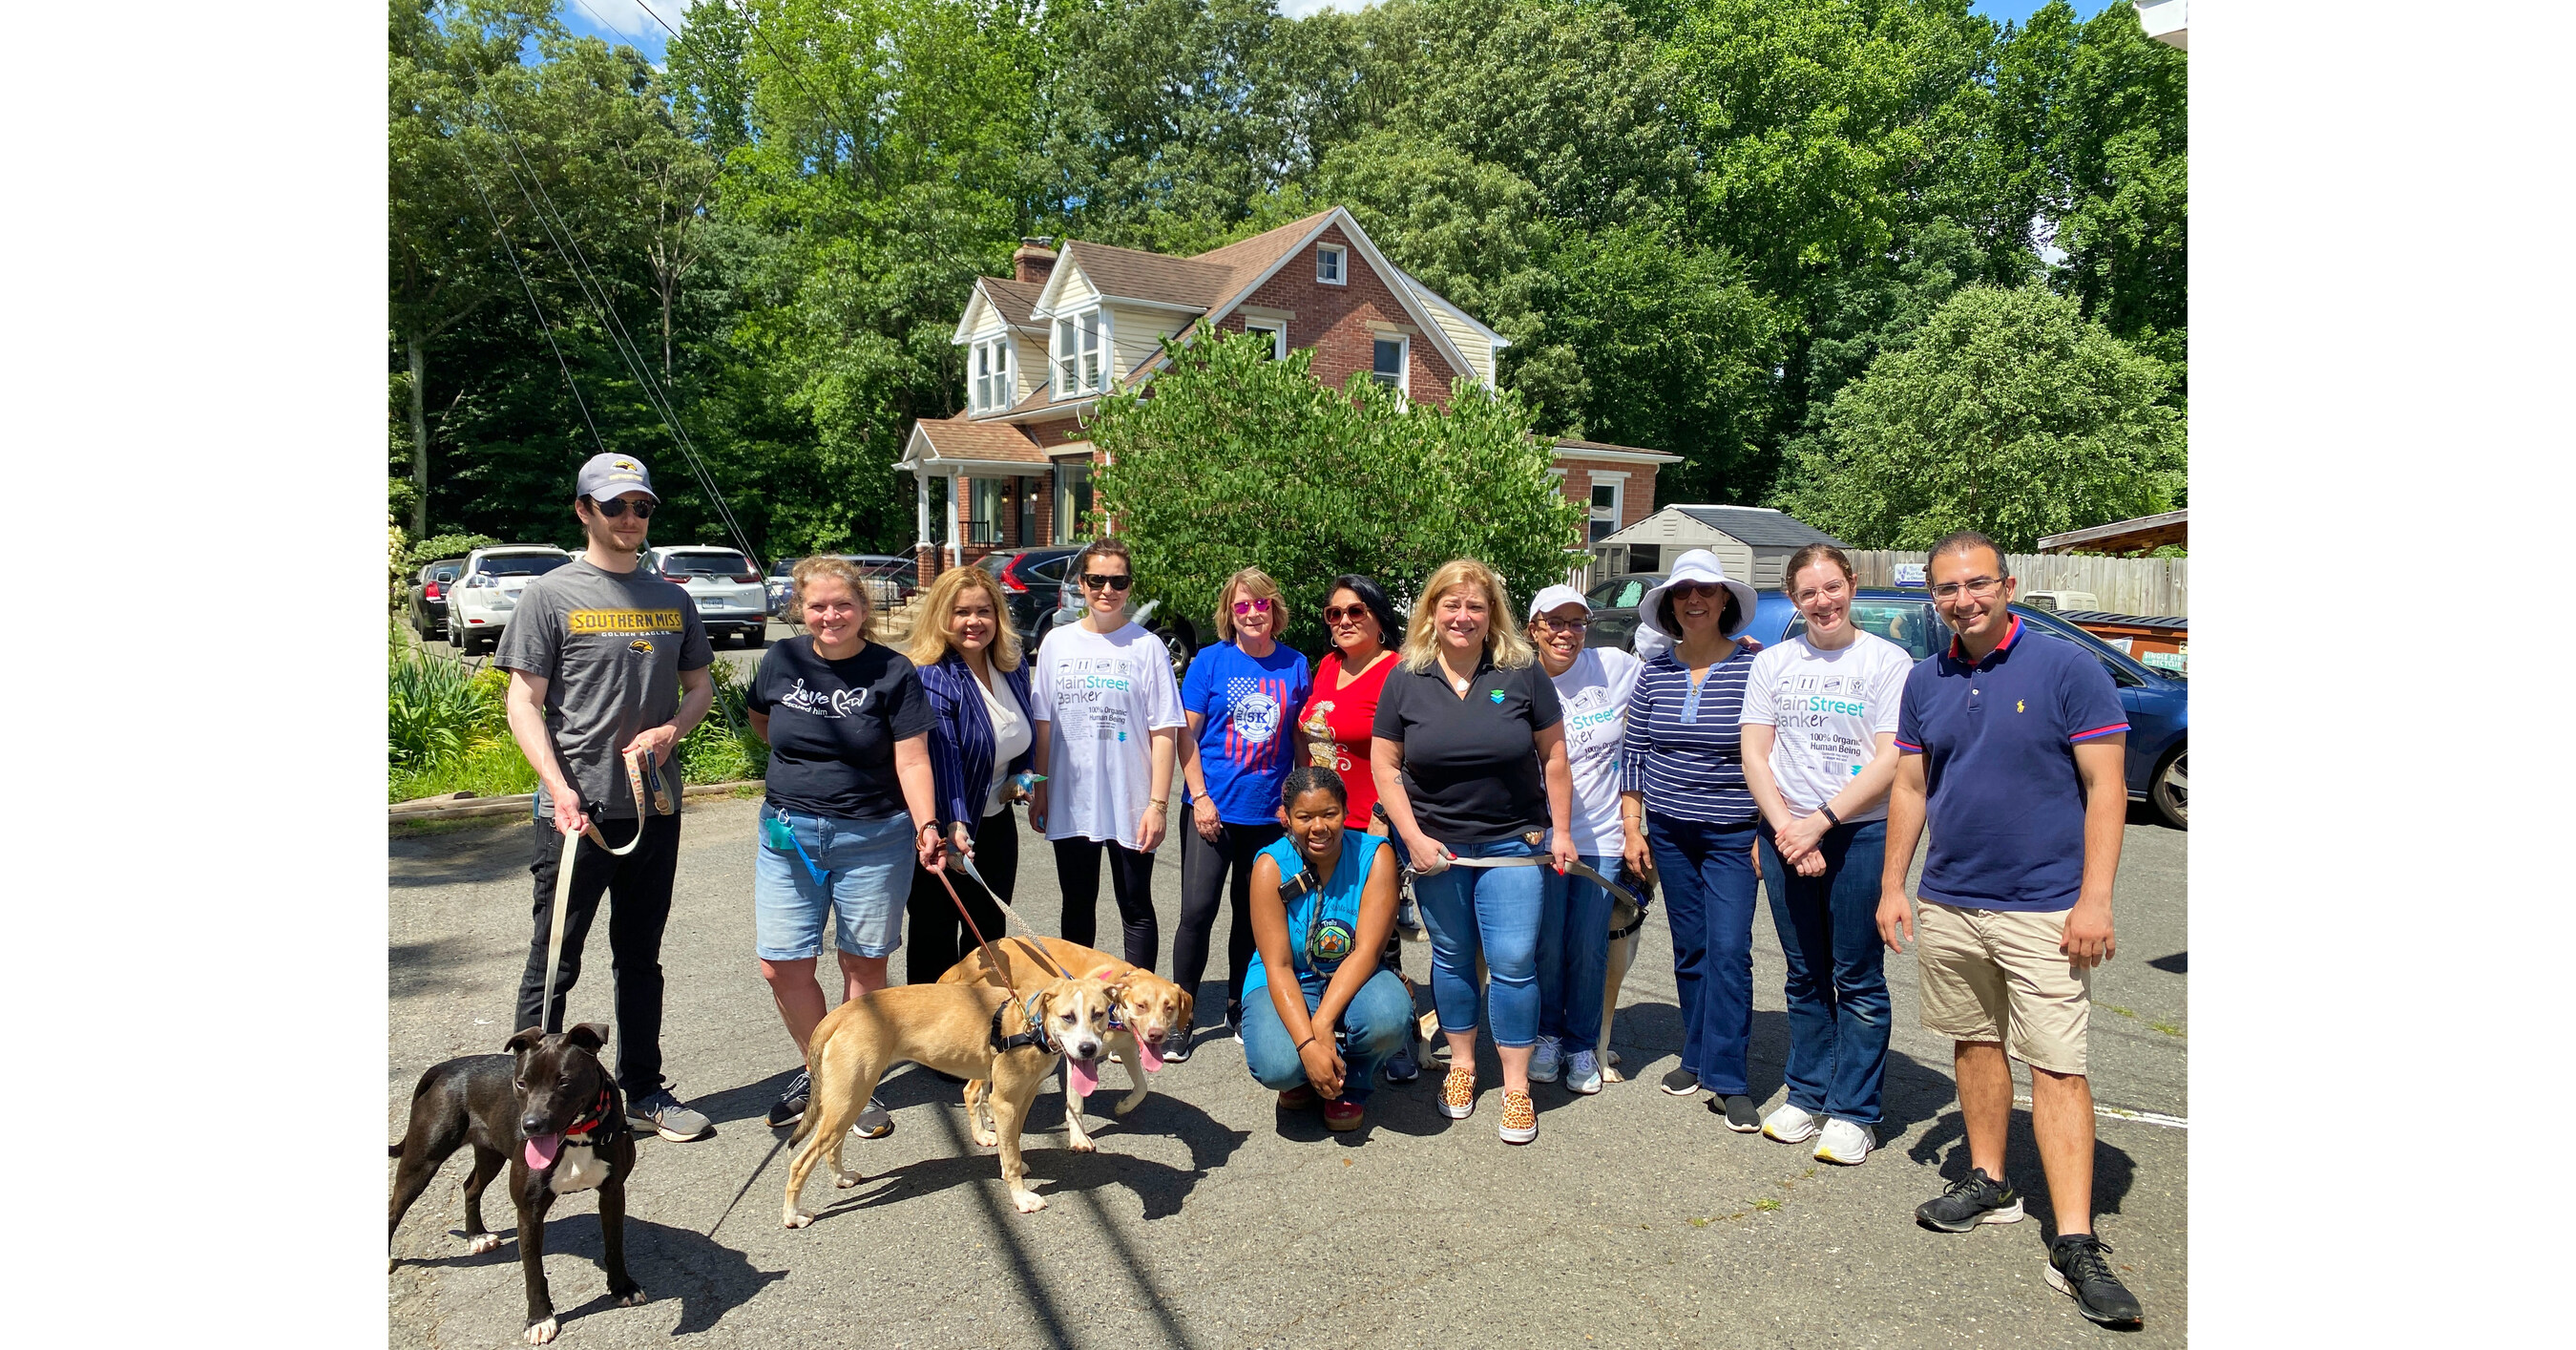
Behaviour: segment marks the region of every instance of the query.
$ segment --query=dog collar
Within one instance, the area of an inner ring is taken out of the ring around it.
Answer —
[[[614,1085],[603,1085],[599,1096],[590,1109],[563,1131],[566,1142],[588,1139],[617,1117]]]
[[[1042,1021],[1033,1016],[1029,1017],[1026,1029],[1014,1035],[1005,1036],[1002,1031],[1003,1013],[1009,1004],[996,1006],[992,1017],[989,1030],[990,1043],[998,1053],[1033,1046],[1053,1052],[1055,1048],[1046,1037]]]

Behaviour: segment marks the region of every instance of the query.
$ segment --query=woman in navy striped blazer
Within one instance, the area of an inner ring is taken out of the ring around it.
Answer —
[[[977,870],[1008,902],[1015,889],[1018,854],[1017,823],[1010,804],[1024,795],[1010,780],[1030,765],[1034,736],[1029,677],[1000,587],[984,568],[954,567],[937,578],[922,599],[910,653],[935,714],[928,745],[934,783],[934,803],[947,845],[972,859]],[[907,983],[933,983],[972,947],[974,938],[940,879],[916,865],[907,907],[913,929],[907,948]],[[999,908],[971,882],[955,887],[985,937],[997,940],[1004,932]]]
[[[1691,550],[1679,558],[1666,581],[1640,601],[1639,652],[1648,658],[1629,704],[1621,758],[1626,861],[1658,875],[1672,936],[1677,996],[1685,1036],[1680,1062],[1660,1083],[1673,1096],[1713,1092],[1729,1129],[1750,1134],[1761,1125],[1749,1092],[1748,1054],[1752,1007],[1751,932],[1757,889],[1753,855],[1759,811],[1744,774],[1739,723],[1746,680],[1757,643],[1741,637],[1755,615],[1757,597],[1749,585],[1726,577],[1721,563],[1707,550]]]

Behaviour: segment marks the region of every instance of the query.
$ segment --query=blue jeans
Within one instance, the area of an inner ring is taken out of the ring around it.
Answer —
[[[1392,972],[1380,968],[1364,983],[1340,1016],[1340,1026],[1347,1032],[1343,1100],[1364,1105],[1374,1091],[1376,1070],[1389,1058],[1409,1044],[1414,1007],[1402,981]],[[1286,1090],[1309,1082],[1296,1046],[1265,988],[1247,989],[1241,1026],[1246,1063],[1256,1081],[1273,1090]],[[1310,974],[1301,979],[1307,1010],[1312,1013],[1329,982],[1327,977]]]
[[[1748,1055],[1751,1020],[1751,927],[1758,885],[1753,859],[1755,823],[1714,824],[1649,813],[1648,836],[1672,937],[1678,1003],[1685,1037],[1679,1067],[1696,1075],[1704,1088],[1721,1096],[1749,1093]]]
[[[1800,877],[1785,865],[1766,826],[1761,833],[1762,871],[1787,968],[1785,991],[1791,1044],[1785,1073],[1789,1103],[1807,1111],[1874,1126],[1880,1123],[1884,1074],[1893,1018],[1876,921],[1886,837],[1885,821],[1849,823],[1829,830],[1818,844],[1827,868],[1819,877]]]
[[[1546,883],[1563,897],[1555,907],[1562,917],[1548,920],[1552,933],[1543,933],[1539,955],[1541,1034],[1558,1038],[1566,1055],[1596,1049],[1608,956],[1607,930],[1614,905],[1609,892],[1594,882],[1571,875],[1559,877],[1552,868],[1544,868]],[[1582,861],[1604,876],[1615,877],[1621,859],[1614,855],[1583,855]]]
[[[1433,951],[1431,985],[1443,1032],[1473,1032],[1479,1026],[1476,963],[1481,948],[1491,980],[1490,1008],[1494,1043],[1501,1048],[1525,1048],[1535,1044],[1540,1016],[1538,953],[1547,905],[1549,868],[1542,865],[1484,869],[1452,866],[1432,875],[1415,877],[1415,894],[1431,937]],[[1541,851],[1515,837],[1494,843],[1449,848],[1458,857],[1529,857]]]
[[[854,955],[881,959],[899,949],[912,869],[917,863],[914,828],[907,812],[879,820],[838,819],[788,811],[788,822],[805,855],[771,848],[764,833],[755,842],[755,930],[757,955],[768,962],[802,960],[820,956],[825,914],[834,916],[838,949]],[[806,859],[825,871],[825,882],[817,881]],[[775,816],[781,808],[763,803],[763,816]]]

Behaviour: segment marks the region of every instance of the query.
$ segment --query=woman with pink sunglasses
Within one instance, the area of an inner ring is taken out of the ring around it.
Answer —
[[[1249,913],[1252,863],[1261,850],[1284,836],[1280,808],[1282,787],[1297,758],[1296,716],[1312,689],[1308,660],[1276,640],[1290,622],[1286,603],[1276,582],[1260,569],[1247,567],[1226,580],[1214,618],[1218,641],[1193,659],[1181,686],[1186,732],[1182,739],[1182,765],[1191,828],[1182,831],[1183,898],[1173,949],[1173,980],[1195,998],[1206,967],[1221,890],[1231,899],[1225,1025],[1240,1037],[1242,990],[1255,948]],[[1188,1037],[1163,1053],[1167,1061],[1188,1058]]]

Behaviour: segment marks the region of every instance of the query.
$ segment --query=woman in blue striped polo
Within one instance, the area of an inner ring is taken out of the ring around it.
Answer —
[[[1680,1062],[1660,1083],[1673,1096],[1712,1092],[1730,1130],[1751,1134],[1761,1127],[1747,1080],[1751,1015],[1751,929],[1758,886],[1753,857],[1759,812],[1744,775],[1739,719],[1755,643],[1741,637],[1755,615],[1756,595],[1748,584],[1727,578],[1719,560],[1707,550],[1690,550],[1640,603],[1639,654],[1648,658],[1628,707],[1622,779],[1626,858],[1631,866],[1658,874],[1672,935],[1677,996],[1685,1036]]]

